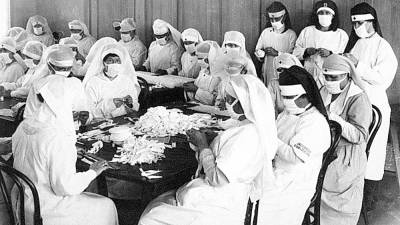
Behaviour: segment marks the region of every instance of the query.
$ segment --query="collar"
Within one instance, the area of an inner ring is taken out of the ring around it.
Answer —
[[[363,90],[356,85],[351,79],[350,83],[338,97],[332,102],[332,95],[329,93],[325,87],[322,88],[320,92],[321,92],[321,96],[323,100],[324,104],[326,108],[329,108],[328,112],[334,112],[339,115],[343,112],[344,108],[347,103],[348,99],[363,92]]]

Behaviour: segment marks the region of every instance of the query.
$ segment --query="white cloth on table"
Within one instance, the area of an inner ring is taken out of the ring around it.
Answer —
[[[390,44],[377,33],[368,38],[358,40],[350,52],[359,60],[356,70],[360,75],[366,89],[366,92],[372,104],[378,107],[382,114],[382,122],[380,127],[371,146],[367,166],[365,178],[371,180],[381,180],[383,176],[386,153],[386,149],[390,122],[390,117],[391,111],[386,92],[386,90],[391,84],[395,76],[398,64],[397,59]]]
[[[314,107],[308,110],[299,116],[291,115],[284,111],[279,115],[277,121],[278,137],[280,141],[277,154],[275,158],[275,166],[274,170],[275,176],[275,183],[264,189],[263,196],[259,203],[258,223],[263,224],[286,225],[300,225],[303,220],[305,212],[315,191],[318,175],[322,162],[323,153],[330,147],[330,131],[328,123],[324,116]]]
[[[259,50],[263,50],[268,47],[272,47],[280,53],[277,54],[286,53],[292,53],[296,42],[297,36],[295,32],[291,28],[282,33],[275,32],[274,28],[270,27],[265,29],[264,29],[260,36],[256,45],[255,51]],[[274,69],[273,68],[273,61],[275,57],[266,55],[265,56],[263,64],[262,71],[264,82],[267,86],[269,84],[270,80],[276,78]]]
[[[310,73],[311,73],[316,81],[319,88],[323,86],[322,67],[324,61],[324,57],[321,57],[318,53],[314,55],[310,56],[305,59],[303,58],[306,48],[324,48],[336,54],[344,52],[346,46],[349,39],[347,33],[343,30],[339,28],[335,31],[328,31],[324,32],[318,29],[314,26],[309,26],[303,29],[298,37],[293,53],[300,60],[305,60],[304,64],[304,68]]]

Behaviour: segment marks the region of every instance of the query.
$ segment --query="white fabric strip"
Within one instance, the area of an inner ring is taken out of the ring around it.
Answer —
[[[307,93],[301,84],[297,84],[295,85],[279,85],[280,91],[281,89],[281,94],[284,96],[292,96],[299,95]]]
[[[40,60],[41,58],[41,56],[34,54],[30,52],[25,51],[25,48],[22,52],[23,54],[31,58],[36,60]]]
[[[101,56],[102,59],[109,54],[115,54],[119,56],[120,58],[123,57],[124,54],[120,51],[117,49],[109,49],[105,51],[104,51]]]
[[[72,29],[83,30],[82,26],[73,24],[74,25],[69,25],[69,28]]]
[[[65,60],[63,61],[55,60],[51,58],[49,58],[48,61],[52,64],[56,66],[65,67],[69,67],[73,66],[73,60]]]
[[[0,44],[0,48],[3,48],[8,50],[14,53],[16,52],[15,48],[12,47],[12,46],[5,44]]]
[[[323,69],[323,74],[332,75],[340,75],[348,73],[349,72],[337,70],[333,70]]]
[[[325,10],[329,12],[334,15],[335,15],[335,14],[334,10],[328,7],[320,7],[317,11],[317,13],[323,10]]]
[[[284,15],[285,15],[285,10],[283,10],[281,11],[272,13],[268,13],[269,17],[271,18],[275,18],[280,17]]]
[[[375,19],[373,15],[371,14],[359,14],[357,15],[353,15],[351,16],[352,20],[352,22],[362,21],[371,20]]]

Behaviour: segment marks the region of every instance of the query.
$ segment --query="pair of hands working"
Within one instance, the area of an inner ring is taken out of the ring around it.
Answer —
[[[158,70],[154,72],[154,75],[159,76],[161,76],[168,75],[168,74],[167,70],[162,69],[158,69]],[[135,66],[135,70],[138,71],[148,71],[146,67],[142,65],[138,66]],[[177,75],[177,71],[174,71],[173,74]]]
[[[215,138],[215,137],[219,134],[214,131],[210,129],[206,128],[203,128],[199,130],[191,129],[186,132],[188,139],[189,142],[198,147],[199,151],[203,150],[201,149],[209,148],[209,147],[211,143]]]

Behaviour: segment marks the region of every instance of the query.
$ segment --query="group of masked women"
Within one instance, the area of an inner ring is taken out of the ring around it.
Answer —
[[[149,71],[156,77],[170,74],[196,79],[183,85],[188,99],[227,110],[230,116],[228,120],[221,122],[222,132],[211,134],[196,130],[187,131],[187,136],[193,150],[197,152],[202,171],[192,180],[179,188],[160,195],[147,206],[138,224],[243,224],[248,200],[259,201],[258,224],[289,225],[300,225],[315,190],[323,156],[332,144],[328,120],[336,121],[342,128],[341,138],[335,152],[337,157],[328,167],[323,185],[321,204],[321,225],[357,225],[363,199],[365,182],[366,193],[370,196],[383,174],[390,115],[390,109],[386,91],[394,79],[397,68],[397,60],[389,43],[383,39],[375,9],[366,3],[357,4],[351,10],[352,31],[350,37],[339,26],[339,13],[336,4],[330,0],[322,0],[315,3],[310,26],[305,27],[298,36],[292,29],[288,9],[280,2],[273,2],[267,9],[267,27],[262,31],[253,54],[262,64],[262,72],[259,77],[250,55],[246,50],[245,36],[237,31],[226,31],[221,47],[216,41],[204,40],[197,30],[190,28],[181,33],[165,21],[158,19],[153,22],[154,40],[147,49],[136,33],[136,23],[131,17],[112,24],[120,34],[120,42],[107,36],[96,41],[90,34],[86,25],[77,19],[67,24],[72,36],[61,39],[56,45],[46,19],[41,16],[34,16],[29,19],[26,29],[16,27],[9,30],[7,37],[0,38],[0,95],[27,98],[24,119],[12,137],[12,151],[15,168],[31,178],[39,193],[43,224],[119,224],[116,209],[112,201],[105,197],[85,191],[93,180],[111,166],[105,161],[95,162],[87,172],[76,172],[75,165],[77,158],[75,143],[77,126],[128,114],[139,109],[138,97],[140,90],[135,71]],[[372,104],[382,112],[382,124],[371,147],[368,160],[366,150],[372,116]],[[128,199],[139,186],[109,180],[111,197]],[[33,199],[28,190],[25,194],[26,219],[32,224]],[[14,201],[21,197],[14,191]],[[122,188],[125,193],[117,193]]]

